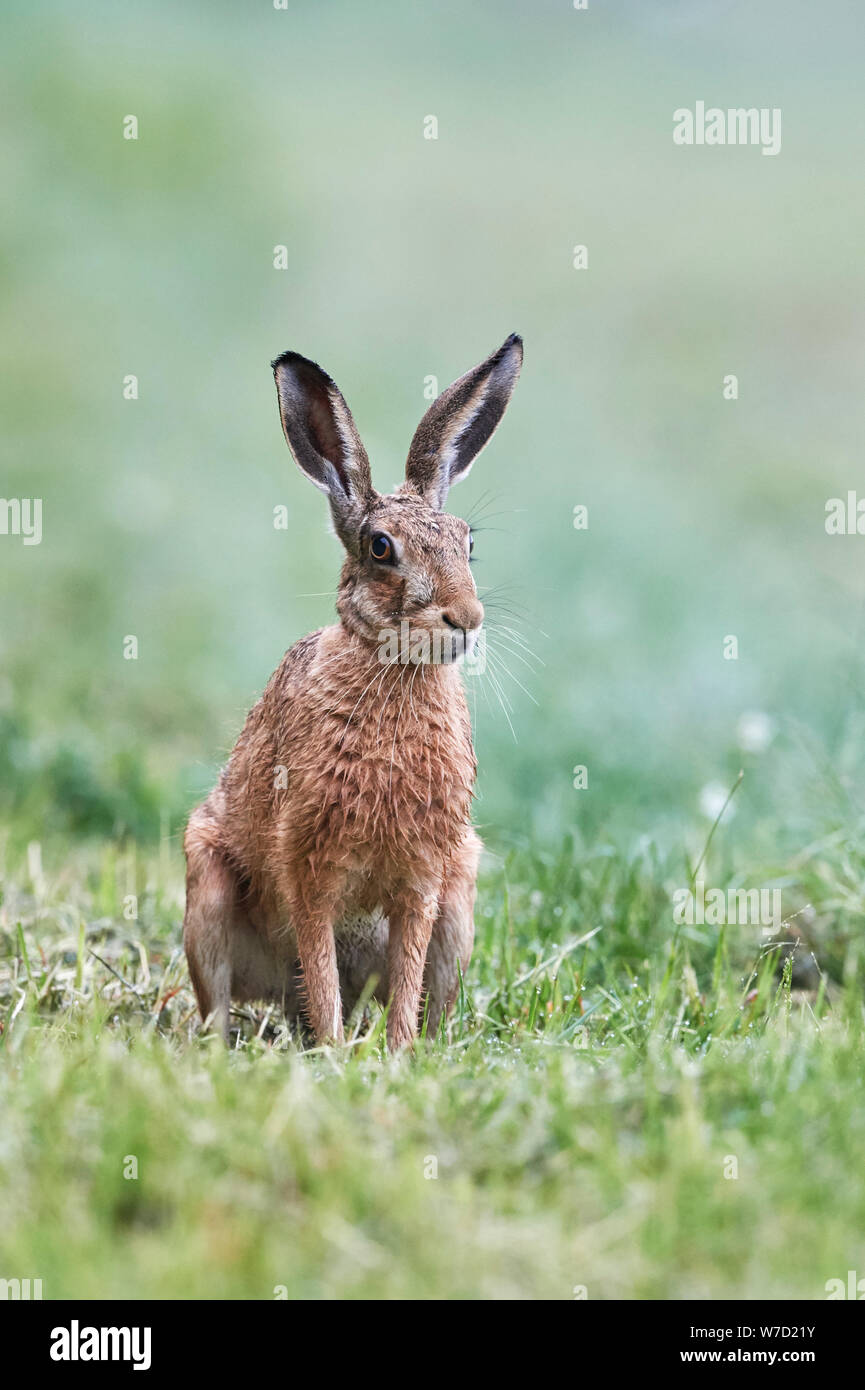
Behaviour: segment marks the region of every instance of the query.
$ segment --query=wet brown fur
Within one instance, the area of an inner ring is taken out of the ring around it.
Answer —
[[[230,1001],[277,1001],[293,1023],[304,1015],[318,1041],[343,1039],[344,1022],[372,979],[376,998],[389,1003],[387,1039],[392,1049],[413,1040],[425,1006],[430,1034],[451,1007],[472,951],[475,884],[480,842],[469,820],[476,767],[467,706],[457,664],[382,662],[379,635],[405,621],[411,631],[466,645],[484,619],[469,566],[469,527],[441,510],[449,485],[463,475],[497,424],[520,370],[521,343],[515,337],[436,400],[415,435],[403,488],[388,497],[375,494],[365,453],[343,398],[321,368],[291,353],[274,363],[285,435],[302,470],[329,495],[335,527],[346,548],[337,601],[339,623],[303,638],[290,649],[255,705],[214,791],[192,814],[186,831],[187,891],[184,942],[199,1008],[227,1037]],[[371,538],[380,532],[393,540],[399,563],[379,565],[370,553]]]

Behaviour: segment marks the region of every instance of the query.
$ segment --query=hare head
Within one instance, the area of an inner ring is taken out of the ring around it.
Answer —
[[[409,642],[412,661],[452,662],[472,650],[485,617],[470,568],[472,537],[468,523],[442,511],[450,486],[468,474],[473,462],[499,425],[522,365],[522,339],[512,334],[496,352],[445,390],[430,407],[418,427],[409,449],[405,482],[394,494],[380,495],[373,487],[369,461],[347,404],[333,381],[318,365],[293,352],[285,352],[272,363],[285,439],[301,471],[328,496],[334,528],[346,551],[336,606],[344,626],[363,640],[380,646],[394,631]]]

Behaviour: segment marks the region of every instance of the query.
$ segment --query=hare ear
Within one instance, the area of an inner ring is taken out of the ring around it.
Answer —
[[[406,481],[437,509],[443,508],[449,486],[467,475],[475,458],[487,443],[499,424],[519,375],[523,357],[522,339],[513,333],[499,349],[483,362],[449,386],[432,404],[418,427],[411,444],[406,467]]]
[[[345,400],[333,381],[318,365],[294,352],[285,352],[272,363],[285,439],[298,466],[315,485],[328,494],[336,532],[348,550],[356,552],[360,523],[374,494],[368,458]]]

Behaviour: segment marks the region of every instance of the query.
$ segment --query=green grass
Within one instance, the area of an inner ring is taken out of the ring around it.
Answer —
[[[168,847],[137,863],[124,848],[78,849],[46,873],[35,850],[4,878],[0,1053],[0,1273],[42,1279],[45,1297],[272,1298],[279,1285],[293,1298],[572,1298],[575,1285],[600,1298],[823,1298],[826,1280],[865,1267],[865,1187],[862,1183],[863,960],[857,935],[858,903],[835,890],[842,877],[861,894],[865,876],[847,838],[829,835],[788,874],[787,902],[807,903],[808,942],[822,966],[806,989],[795,985],[808,953],[802,943],[786,967],[753,927],[673,928],[669,889],[682,882],[683,860],[662,862],[651,846],[632,858],[607,846],[566,843],[556,856],[524,850],[486,871],[479,898],[477,950],[447,1036],[396,1059],[384,1054],[380,1012],[357,1019],[345,1049],[301,1051],[274,1014],[244,1010],[232,1052],[199,1034],[177,930],[182,903],[179,864]],[[123,918],[124,898],[138,892],[138,921]]]
[[[858,17],[849,4],[815,27],[812,5],[632,6],[374,6],[109,5],[39,0],[8,19],[3,167],[8,207],[0,238],[5,319],[0,394],[7,446],[0,496],[44,499],[43,543],[0,542],[0,1277],[43,1278],[45,1295],[241,1295],[512,1297],[708,1296],[823,1297],[826,1280],[865,1270],[862,1082],[865,888],[862,539],[825,534],[825,500],[861,486],[862,181],[855,178],[862,61]],[[298,474],[283,444],[268,361],[289,346],[321,360],[346,392],[382,489],[398,481],[431,373],[442,387],[517,329],[526,337],[526,366],[502,429],[452,503],[476,519],[479,586],[492,589],[490,655],[508,717],[489,682],[472,690],[481,831],[492,848],[480,889],[477,948],[448,1037],[396,1061],[382,1054],[380,1014],[371,1011],[344,1052],[302,1053],[271,1016],[249,1012],[230,1056],[199,1034],[179,941],[183,869],[173,830],[211,784],[253,700],[292,641],[332,618],[340,549],[326,534],[323,500]],[[707,885],[780,886],[796,954],[789,979],[756,928],[673,927],[671,892],[688,884],[710,831],[706,786],[731,787],[741,766],[746,776],[702,866]],[[674,148],[671,113],[698,98],[784,107],[783,154]],[[760,751],[740,732],[757,714],[774,730]],[[124,113],[140,116],[140,140],[122,140]],[[572,270],[574,243],[590,246],[590,270]],[[273,269],[274,244],[290,246],[290,270]],[[740,400],[722,399],[726,373],[740,376]],[[440,140],[422,139],[426,113],[439,115]],[[122,397],[126,373],[140,377],[139,400]],[[589,530],[573,530],[574,505],[589,507]],[[274,506],[289,507],[291,529],[274,530]],[[123,659],[124,635],[139,637],[139,660]],[[739,637],[739,659],[723,659],[725,635]]]

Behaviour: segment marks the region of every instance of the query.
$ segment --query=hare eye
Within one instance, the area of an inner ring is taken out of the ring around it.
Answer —
[[[372,536],[370,544],[370,553],[375,560],[381,563],[392,561],[393,557],[393,547],[389,537],[382,533],[377,533]]]
[[[473,554],[474,542],[474,537],[472,532],[470,530],[469,534],[468,545],[469,555]]]

